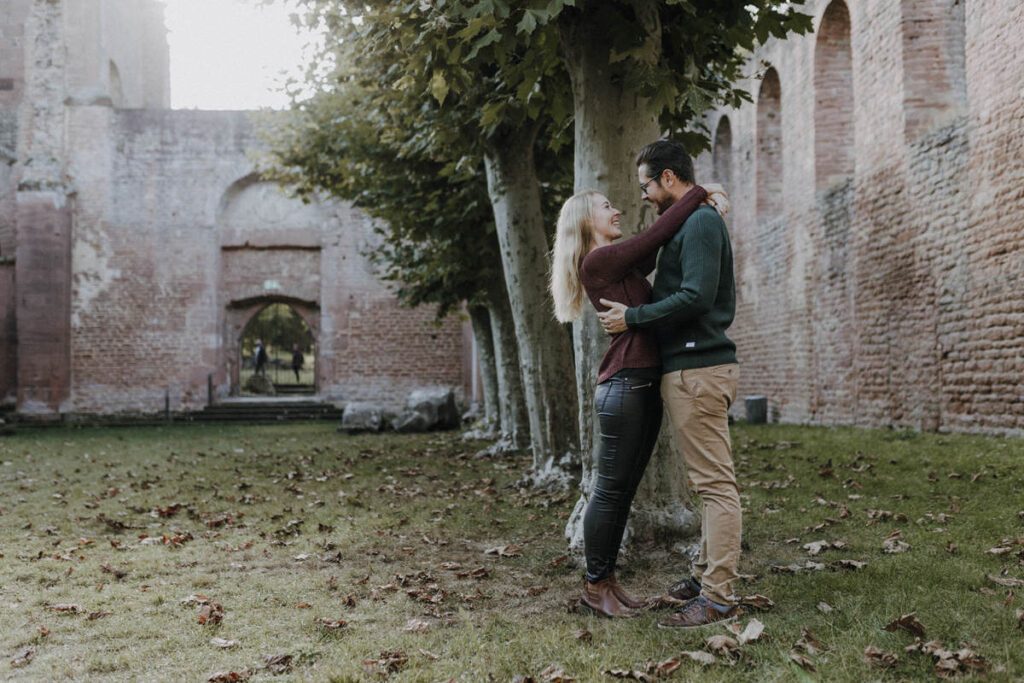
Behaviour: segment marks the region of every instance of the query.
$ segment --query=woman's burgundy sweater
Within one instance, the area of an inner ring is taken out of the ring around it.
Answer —
[[[695,186],[660,216],[651,227],[641,233],[619,242],[592,250],[584,257],[580,269],[580,280],[595,309],[602,312],[609,309],[599,303],[602,298],[632,307],[650,303],[651,287],[645,276],[655,269],[658,250],[674,236],[691,213],[698,208],[708,195],[702,187]],[[599,366],[598,383],[605,381],[624,368],[660,368],[661,363],[657,341],[652,328],[632,328],[612,336],[610,345]]]

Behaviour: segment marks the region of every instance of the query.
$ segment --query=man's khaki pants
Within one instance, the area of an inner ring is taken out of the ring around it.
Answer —
[[[702,499],[702,535],[699,555],[694,568],[694,576],[701,579],[703,595],[716,603],[733,604],[737,600],[733,594],[733,584],[738,574],[742,524],[741,507],[734,469],[727,411],[735,399],[739,372],[738,363],[678,371],[662,375],[661,394],[677,448],[681,450],[688,473],[696,492]]]

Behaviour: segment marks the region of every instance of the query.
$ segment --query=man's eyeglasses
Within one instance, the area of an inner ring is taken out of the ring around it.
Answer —
[[[644,183],[640,184],[640,188],[642,195],[647,195],[647,186],[651,183],[657,181],[657,176],[650,179]]]

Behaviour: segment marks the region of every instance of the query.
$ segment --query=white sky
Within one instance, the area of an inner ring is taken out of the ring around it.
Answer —
[[[294,0],[277,0],[270,6],[260,6],[257,0],[164,0],[170,50],[171,108],[228,109],[284,108],[289,100],[281,90],[285,80],[283,72],[299,78],[304,62],[304,45],[309,42],[309,35],[300,36],[288,17],[294,9]]]

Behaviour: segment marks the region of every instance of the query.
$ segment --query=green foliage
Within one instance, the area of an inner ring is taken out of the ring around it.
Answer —
[[[276,303],[266,307],[250,321],[243,332],[242,351],[244,355],[252,355],[256,340],[262,340],[265,345],[274,349],[290,351],[294,344],[299,344],[301,349],[308,351],[313,340],[309,327],[295,309],[286,304]]]

